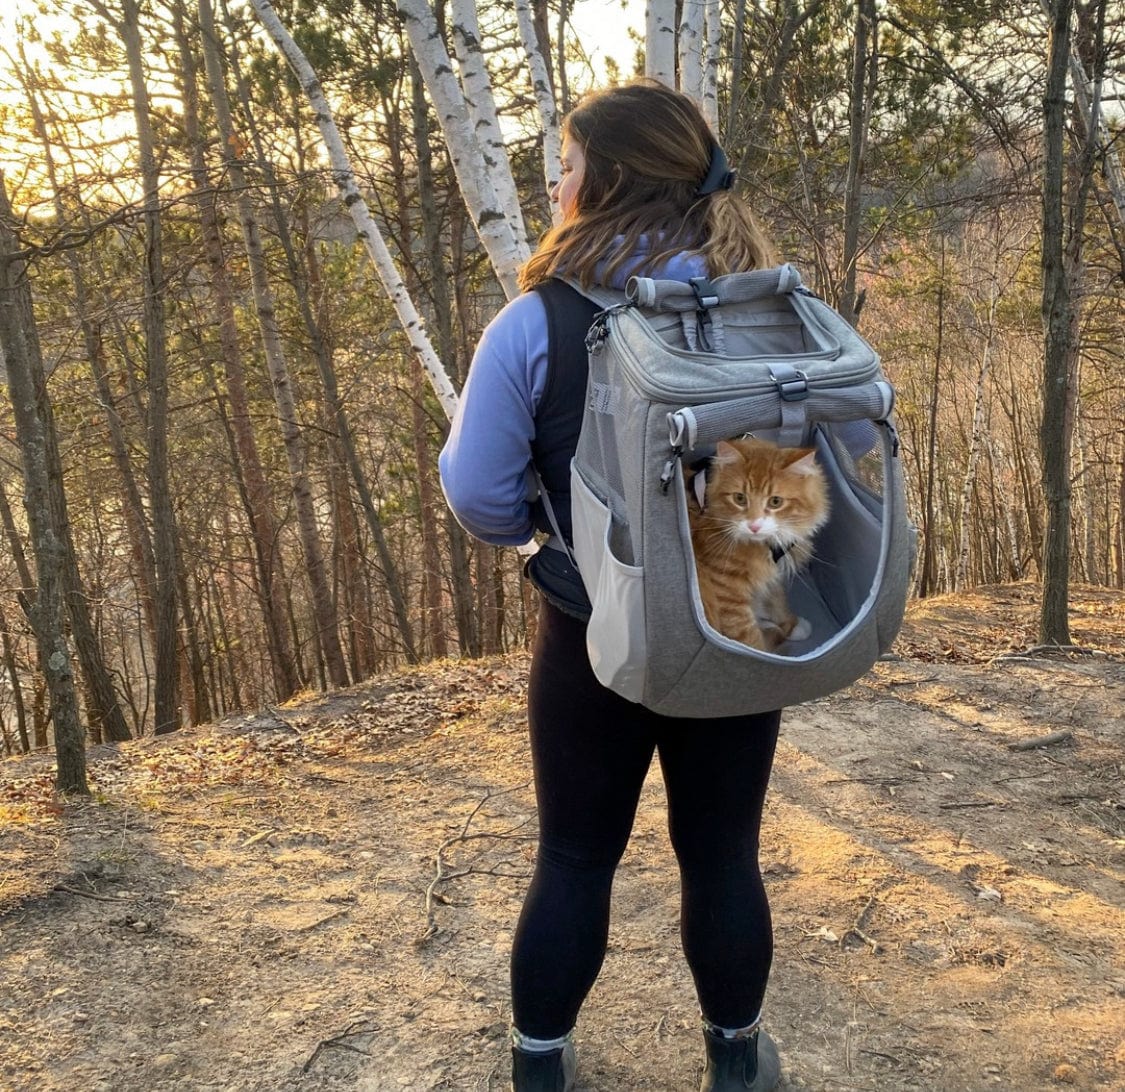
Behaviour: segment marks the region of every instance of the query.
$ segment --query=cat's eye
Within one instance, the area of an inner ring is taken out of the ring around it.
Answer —
[[[739,507],[744,507],[747,500],[745,493],[737,492],[731,495],[732,502]]]
[[[777,495],[773,495],[768,498],[766,505],[768,509],[775,510],[783,506],[784,502],[783,498]]]

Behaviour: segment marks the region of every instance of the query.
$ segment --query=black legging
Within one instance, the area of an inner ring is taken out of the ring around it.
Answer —
[[[585,624],[542,602],[529,684],[529,721],[540,829],[537,863],[514,938],[511,973],[513,1021],[518,1031],[535,1039],[555,1039],[570,1031],[602,964],[607,943],[612,879],[630,834],[641,789],[655,749],[659,754],[668,800],[669,830],[681,873],[681,937],[704,1017],[721,1028],[747,1027],[759,1014],[773,954],[769,908],[758,865],[759,825],[778,732],[780,713],[700,720],[661,717],[606,690],[594,677],[585,651]]]

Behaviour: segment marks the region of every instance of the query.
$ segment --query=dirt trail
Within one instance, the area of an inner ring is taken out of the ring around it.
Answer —
[[[533,852],[535,824],[522,715],[525,656],[437,665],[271,712],[90,754],[97,802],[56,807],[43,755],[0,763],[0,1089],[73,1090],[506,1090],[506,964],[510,934]],[[766,1018],[781,1049],[788,1089],[1125,1089],[1125,970],[1123,738],[1125,716],[1125,597],[1099,588],[1074,590],[1073,639],[1090,652],[1021,655],[1035,631],[1035,588],[1024,584],[928,602],[913,609],[896,654],[847,692],[787,713],[769,804],[763,853],[778,942]],[[690,981],[678,947],[677,886],[664,823],[662,786],[651,776],[617,886],[609,957],[578,1030],[581,1092],[696,1089],[700,1038]],[[1046,746],[1025,746],[1060,731],[1067,736]]]

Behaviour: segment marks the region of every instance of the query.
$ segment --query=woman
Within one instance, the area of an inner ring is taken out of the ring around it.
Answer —
[[[681,934],[702,1012],[707,1059],[701,1090],[774,1089],[780,1077],[776,1047],[758,1024],[772,955],[771,917],[758,865],[759,826],[781,714],[683,721],[654,714],[601,687],[592,673],[584,644],[589,602],[566,554],[552,538],[528,564],[528,575],[543,595],[528,687],[529,723],[540,831],[536,868],[516,930],[511,963],[514,1092],[562,1092],[573,1087],[575,1058],[571,1037],[581,1005],[599,972],[607,943],[612,879],[628,840],[640,792],[654,752],[658,754],[667,790],[670,834],[681,873]],[[621,289],[631,274],[688,280],[774,264],[772,250],[744,205],[729,191],[734,178],[699,111],[687,97],[649,80],[594,93],[567,117],[564,129],[561,179],[551,195],[562,215],[520,274],[524,294],[509,303],[483,333],[440,464],[447,501],[463,526],[476,537],[497,545],[522,545],[536,530],[551,531],[535,498],[537,476],[551,496],[563,538],[570,535],[568,466],[577,442],[587,380],[584,336],[595,307],[557,278]]]

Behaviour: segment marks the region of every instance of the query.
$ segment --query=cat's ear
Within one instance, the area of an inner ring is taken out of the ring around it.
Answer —
[[[727,441],[720,440],[717,445],[714,463],[719,466],[732,464],[740,460],[741,456],[737,448]]]
[[[801,476],[809,476],[817,472],[815,457],[816,453],[814,448],[793,449],[793,459],[787,464],[787,469]]]

